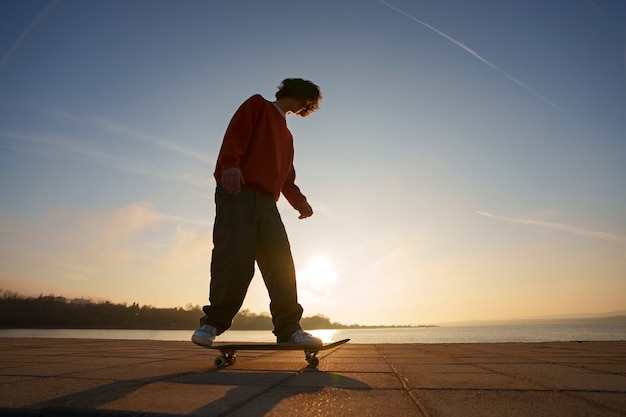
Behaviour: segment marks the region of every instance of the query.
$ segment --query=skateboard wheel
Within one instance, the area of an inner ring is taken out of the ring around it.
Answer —
[[[228,365],[232,365],[236,363],[236,358],[235,356],[231,356],[233,357],[226,358],[226,364]]]
[[[309,366],[309,367],[313,368],[317,368],[319,364],[319,359],[316,357],[311,357],[307,359]]]
[[[214,362],[217,367],[224,367],[227,362],[226,358],[225,358],[221,356],[215,358]]]

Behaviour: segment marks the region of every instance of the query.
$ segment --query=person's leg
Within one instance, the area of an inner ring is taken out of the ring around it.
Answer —
[[[212,252],[210,294],[210,305],[204,307],[205,316],[200,320],[201,324],[211,325],[217,329],[217,334],[221,334],[231,326],[232,320],[241,307],[254,273],[254,267],[257,235],[255,218],[256,202],[255,192],[243,186],[240,193],[236,195],[226,192],[221,185],[218,185],[215,196],[216,208],[216,214],[213,235],[214,247]]]
[[[297,299],[296,274],[290,246],[287,235],[275,202],[271,196],[265,196],[259,193],[258,198],[258,245],[256,255],[257,263],[262,274],[271,300],[270,307],[274,325],[274,332],[279,343],[287,341],[296,331],[301,330],[300,322],[303,310]]]

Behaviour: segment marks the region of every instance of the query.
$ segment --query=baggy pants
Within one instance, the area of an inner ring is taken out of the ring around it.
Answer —
[[[233,319],[241,307],[255,271],[255,260],[262,275],[271,300],[270,305],[275,334],[280,342],[286,341],[293,333],[301,328],[299,323],[302,316],[303,310],[297,299],[296,274],[288,238],[273,196],[243,186],[239,194],[235,195],[228,193],[219,182],[215,193],[216,213],[213,235],[214,248],[212,252],[210,294],[209,299],[210,305],[203,307],[205,315],[201,320],[201,324],[208,324],[216,328],[219,335],[230,327]]]

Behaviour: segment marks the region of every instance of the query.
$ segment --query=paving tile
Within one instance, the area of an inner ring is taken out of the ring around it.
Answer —
[[[467,366],[463,372],[454,371],[444,372],[430,371],[432,372],[421,372],[418,370],[406,370],[400,373],[411,388],[450,389],[529,389],[527,390],[541,389],[540,385],[517,378],[497,373],[489,372],[482,370],[472,370],[473,367]]]
[[[517,377],[551,389],[568,390],[587,390],[610,391],[618,390],[626,393],[626,375],[621,375],[588,370],[581,367],[573,367],[546,363],[541,364],[500,365],[496,364],[483,365],[487,368],[499,373],[503,373]]]
[[[7,384],[13,384],[20,381],[25,381],[39,379],[40,377],[19,376],[7,375],[0,375],[0,385]]]
[[[357,389],[402,389],[403,387],[397,376],[393,373],[357,372],[352,373],[324,372],[311,370],[300,374],[282,384],[283,386],[294,387],[327,387]]]
[[[605,362],[606,361],[601,363],[585,362],[573,364],[565,364],[569,366],[583,368],[581,369],[594,370],[603,373],[609,373],[621,375],[626,375],[626,363]]]
[[[190,372],[194,372],[198,370],[198,366],[189,364],[178,366],[174,365],[166,366],[162,364],[140,364],[132,366],[124,366],[101,368],[89,370],[81,371],[73,369],[67,373],[73,377],[89,379],[108,379],[120,381],[136,380],[149,378],[153,378],[169,379]]]
[[[270,372],[258,371],[249,371],[230,368],[231,369],[214,370],[203,372],[188,373],[169,380],[173,382],[202,385],[229,385],[233,386],[238,385],[261,386],[276,386],[296,376],[296,372],[282,372],[274,371]]]
[[[12,367],[3,369],[3,373],[12,375],[33,376],[60,376],[75,373],[100,369],[109,367],[90,360],[84,360],[80,361],[43,363],[25,363]]]
[[[607,409],[621,414],[620,415],[626,416],[626,393],[604,392],[576,392],[575,395],[597,405],[602,409]]]
[[[318,389],[312,388],[286,387],[288,388],[274,388],[231,414],[238,417],[282,417],[286,416],[295,417],[342,417],[346,416],[367,417],[393,416],[398,417],[424,417],[424,415],[406,392],[398,390],[353,390],[327,387]]]
[[[259,395],[266,388],[258,386],[197,385],[157,382],[140,387],[125,396],[103,404],[99,409],[129,412],[153,413],[181,415],[218,416],[249,401]]]
[[[31,378],[8,384],[1,387],[2,394],[0,400],[0,407],[31,407],[55,402],[66,405],[73,404],[72,398],[78,399],[87,396],[87,392],[105,386],[110,385],[112,381],[74,378]]]
[[[392,368],[386,363],[381,363],[380,358],[378,361],[369,363],[363,363],[358,360],[352,360],[345,358],[347,359],[325,359],[321,361],[318,367],[319,370],[324,371],[351,372],[359,372],[365,370],[369,372],[392,372]]]
[[[582,399],[567,394],[548,391],[508,390],[510,391],[494,390],[417,390],[413,391],[418,400],[425,408],[431,417],[498,417],[502,416],[511,417],[590,417],[594,416],[611,417],[623,416],[623,414],[611,410],[605,407],[597,407]]]
[[[212,361],[219,352],[202,349],[188,342],[94,340],[0,339],[0,409],[13,415],[37,415],[54,411],[60,416],[65,411],[102,413],[131,412],[166,415],[231,416],[289,415],[298,416],[530,416],[626,416],[626,342],[454,344],[349,344],[319,354],[320,364],[317,369],[308,369],[302,352],[239,352],[234,366],[217,369]]]

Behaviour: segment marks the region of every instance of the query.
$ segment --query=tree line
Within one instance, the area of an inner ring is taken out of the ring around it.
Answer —
[[[192,306],[169,308],[159,308],[147,305],[141,306],[136,303],[129,305],[125,303],[117,304],[106,301],[98,302],[82,299],[68,299],[62,296],[44,295],[37,297],[27,297],[5,290],[0,293],[0,328],[57,328],[116,329],[192,330],[198,327],[200,317],[204,314],[200,306]],[[231,330],[273,330],[272,317],[267,313],[256,314],[245,309],[238,313],[234,319]],[[316,315],[302,318],[301,323],[304,328],[312,330],[319,329],[355,328],[366,327],[358,325],[348,325],[332,322],[327,316]]]

